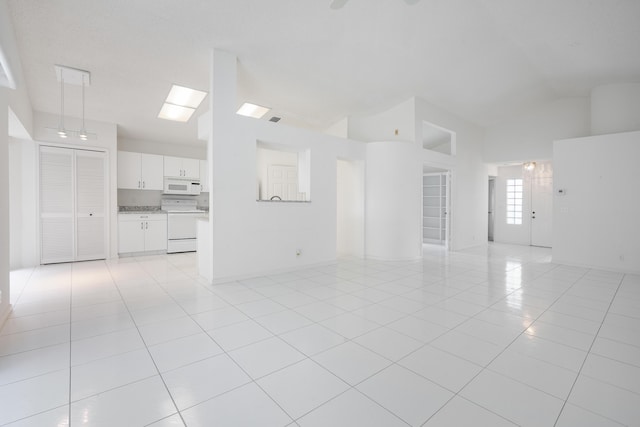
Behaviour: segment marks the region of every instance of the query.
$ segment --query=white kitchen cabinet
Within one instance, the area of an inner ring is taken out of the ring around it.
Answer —
[[[163,156],[151,154],[143,154],[141,156],[141,172],[142,188],[149,190],[163,190],[164,184]]]
[[[199,179],[200,175],[199,159],[184,158],[180,157],[164,156],[164,176],[171,177],[178,177]]]
[[[140,153],[122,151],[118,151],[118,188],[125,189],[135,189],[162,190],[164,173],[163,168],[163,156],[159,155]]]
[[[209,192],[208,177],[208,162],[205,160],[200,160],[199,162],[201,191],[204,192]]]
[[[157,215],[158,218],[152,219],[145,221],[145,251],[167,250],[167,219],[165,214],[161,215]]]
[[[167,219],[166,214],[119,214],[119,230],[118,253],[125,253],[144,252],[153,251],[161,251],[167,249]]]
[[[144,222],[135,215],[125,214],[127,215],[119,215],[118,230],[119,239],[118,240],[118,252],[122,253],[143,252],[145,249]],[[135,222],[127,219],[134,219],[129,217],[136,217]]]

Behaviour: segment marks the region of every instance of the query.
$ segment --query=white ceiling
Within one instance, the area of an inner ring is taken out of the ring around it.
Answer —
[[[351,0],[338,11],[329,8],[330,0],[8,0],[32,106],[37,111],[59,113],[59,88],[53,66],[59,64],[92,71],[92,86],[86,90],[86,118],[117,123],[120,137],[197,145],[195,117],[207,108],[202,106],[187,125],[155,118],[172,83],[208,91],[209,48],[214,47],[236,53],[239,61],[239,99],[269,106],[287,122],[304,122],[311,128],[323,129],[344,117],[381,111],[414,95],[478,124],[486,126],[500,122],[528,108],[559,97],[588,95],[592,87],[607,83],[640,81],[640,0],[422,0],[413,7],[400,0]],[[79,97],[71,86],[66,94],[66,113],[80,115]]]

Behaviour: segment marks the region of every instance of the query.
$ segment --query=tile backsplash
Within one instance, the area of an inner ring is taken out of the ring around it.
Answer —
[[[163,196],[162,191],[150,190],[118,189],[118,206],[160,206],[161,200]],[[198,202],[199,207],[208,207],[209,192],[206,193],[202,193],[198,196],[182,196],[184,197],[195,198]]]

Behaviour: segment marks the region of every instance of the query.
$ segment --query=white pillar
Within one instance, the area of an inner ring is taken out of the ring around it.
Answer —
[[[225,187],[231,184],[225,181],[223,171],[229,161],[224,145],[232,144],[232,135],[228,130],[233,127],[230,123],[234,118],[236,107],[237,73],[237,60],[235,55],[215,49],[211,52],[210,73],[209,112],[211,116],[209,134],[207,145],[207,157],[209,168],[208,178],[210,191],[209,198],[209,250],[211,265],[207,273],[210,278],[216,277],[216,249],[216,236],[220,227],[225,227],[219,222],[220,216],[216,213],[223,203],[220,199]]]
[[[371,259],[392,260],[402,260],[421,258],[422,240],[421,226],[422,184],[422,167],[419,147],[414,142],[387,141],[368,143],[366,159],[366,257]]]
[[[9,184],[8,119],[8,89],[4,87],[0,87],[0,183],[4,183],[0,187],[0,328],[11,310],[10,301],[10,286],[9,265],[10,255],[9,250],[10,246],[9,237],[10,226],[9,219]]]

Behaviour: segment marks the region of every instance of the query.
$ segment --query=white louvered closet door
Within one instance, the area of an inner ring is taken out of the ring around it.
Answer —
[[[40,207],[41,229],[41,264],[100,259],[106,258],[107,229],[106,224],[106,154],[102,152],[56,147],[40,146]]]
[[[76,180],[76,260],[106,259],[105,196],[106,192],[105,165],[105,153],[99,152],[75,150]]]
[[[73,261],[75,253],[74,242],[74,175],[73,171],[74,155],[74,150],[53,147],[40,147],[40,201],[41,223],[41,264]]]

